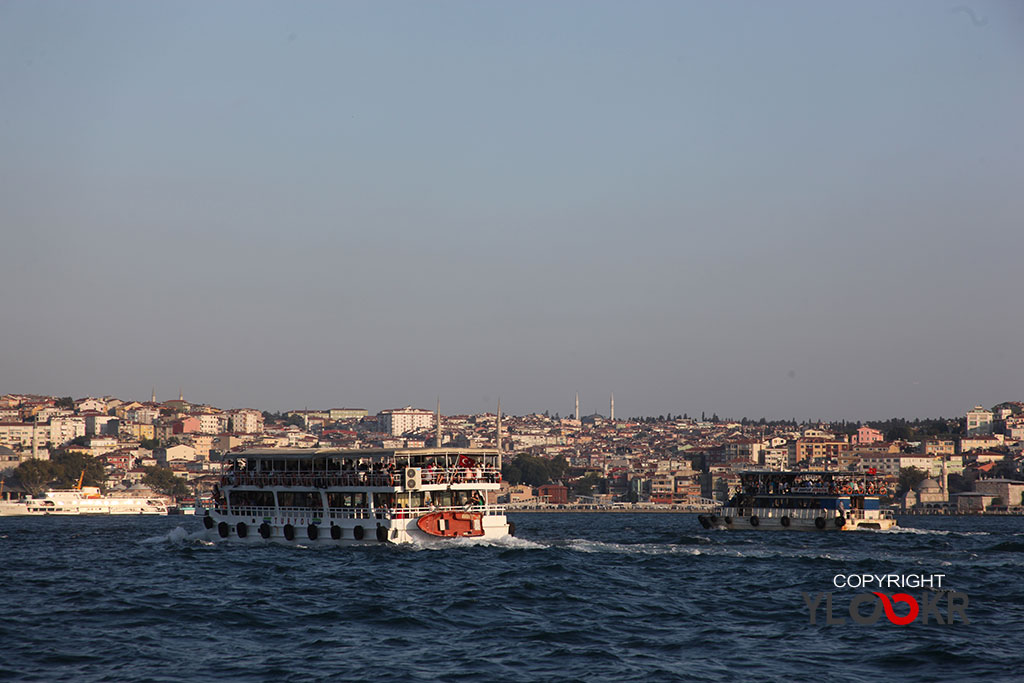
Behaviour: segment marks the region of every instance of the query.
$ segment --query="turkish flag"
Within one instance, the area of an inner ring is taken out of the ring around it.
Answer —
[[[468,468],[476,466],[476,461],[468,456],[460,454],[457,461],[457,466],[461,468]]]
[[[867,470],[868,475],[873,475],[877,474],[877,469],[873,467],[872,467]]]

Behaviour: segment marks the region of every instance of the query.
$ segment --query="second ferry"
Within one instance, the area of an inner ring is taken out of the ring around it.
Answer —
[[[881,506],[881,495],[889,493],[873,475],[824,471],[784,472],[770,471],[747,471],[740,474],[740,491],[727,503],[710,515],[699,515],[698,520],[705,529],[806,530],[818,531],[867,529],[886,530],[898,525],[892,513]]]

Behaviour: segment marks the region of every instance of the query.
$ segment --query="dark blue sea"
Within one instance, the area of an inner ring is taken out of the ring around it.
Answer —
[[[513,514],[518,537],[506,543],[483,545],[466,542],[432,547],[317,548],[212,544],[190,536],[201,528],[195,517],[0,518],[0,679],[51,681],[436,681],[602,681],[725,680],[848,681],[1023,680],[1024,672],[1024,518],[904,517],[901,531],[832,533],[703,531],[692,514]],[[846,610],[851,597],[866,591],[835,588],[836,574],[945,574],[943,587],[968,595],[967,622],[895,625],[883,617],[872,625],[854,624]],[[834,593],[833,615],[846,623],[828,625],[823,606],[812,626],[803,593]]]

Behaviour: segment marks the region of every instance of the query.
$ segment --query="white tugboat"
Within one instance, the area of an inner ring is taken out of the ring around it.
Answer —
[[[409,543],[424,540],[469,537],[493,539],[511,534],[515,529],[505,517],[505,507],[487,503],[487,493],[500,487],[500,453],[496,450],[474,449],[423,448],[355,450],[329,449],[261,449],[233,453],[215,493],[215,505],[203,513],[207,538],[252,541],[269,540],[307,544]]]
[[[740,474],[741,490],[726,504],[709,516],[699,515],[698,520],[705,529],[826,530],[889,529],[898,525],[891,512],[881,508],[880,497],[887,492],[873,475],[821,471],[794,472],[748,471]]]

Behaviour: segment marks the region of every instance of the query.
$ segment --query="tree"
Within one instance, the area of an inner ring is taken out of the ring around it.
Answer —
[[[21,486],[34,496],[48,488],[54,477],[54,468],[52,462],[35,459],[30,459],[19,464],[14,473],[16,479]]]
[[[95,486],[103,489],[106,477],[104,466],[97,458],[77,451],[57,451],[51,455],[50,460],[54,467],[54,473],[57,486],[61,488],[69,488],[77,484],[80,477],[82,478],[83,486]]]
[[[75,404],[73,398],[70,396],[66,396],[57,399],[55,403],[55,407],[63,409],[74,409]]]
[[[595,472],[589,472],[583,477],[576,481],[573,485],[574,492],[578,495],[583,496],[589,496],[597,486],[602,483],[602,476]]]
[[[915,487],[928,477],[928,473],[916,467],[910,467],[908,468],[901,468],[899,475],[899,493],[906,493]]]
[[[177,498],[180,498],[188,495],[189,491],[185,481],[175,475],[173,471],[168,468],[158,467],[145,467],[146,473],[142,482],[157,492]]]
[[[161,444],[160,440],[156,438],[151,439],[141,439],[140,443],[140,447],[149,450],[154,450],[160,448]]]

